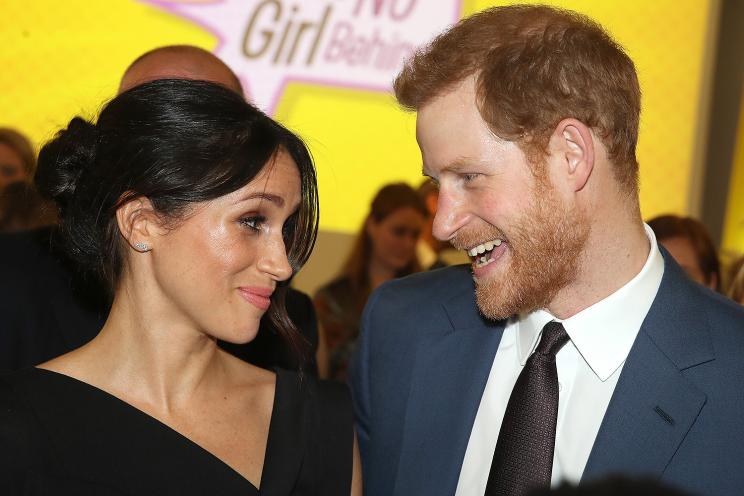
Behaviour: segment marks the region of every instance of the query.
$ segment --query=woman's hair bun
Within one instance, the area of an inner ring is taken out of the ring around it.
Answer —
[[[39,191],[44,195],[54,199],[63,212],[72,199],[82,175],[95,161],[98,137],[97,126],[79,117],[75,117],[69,123],[66,129],[62,130],[50,141],[43,146],[40,152],[35,180]]]

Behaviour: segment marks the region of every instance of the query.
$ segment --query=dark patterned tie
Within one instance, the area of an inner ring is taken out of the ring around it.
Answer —
[[[550,486],[554,451],[559,392],[555,356],[569,338],[562,324],[552,321],[545,325],[536,351],[529,357],[516,382],[508,402],[494,454],[484,496],[522,496],[534,488],[546,488]]]

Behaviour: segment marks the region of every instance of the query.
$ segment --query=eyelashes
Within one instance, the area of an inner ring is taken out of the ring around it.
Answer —
[[[251,214],[253,215],[245,215],[239,218],[238,221],[239,225],[247,229],[251,232],[257,233],[263,230],[269,222],[269,218],[264,215]],[[285,245],[289,246],[293,237],[294,236],[298,219],[298,212],[295,212],[289,216],[281,227],[282,237]]]
[[[243,226],[253,231],[260,231],[262,227],[266,220],[264,216],[255,215],[251,216],[247,216],[240,218],[239,223]]]
[[[464,182],[468,183],[472,182],[478,178],[481,174],[477,173],[462,173],[461,176]]]

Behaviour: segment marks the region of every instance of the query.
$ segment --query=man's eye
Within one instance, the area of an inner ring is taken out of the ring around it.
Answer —
[[[255,231],[260,230],[261,226],[266,219],[262,216],[247,216],[249,217],[244,217],[239,220],[240,224],[246,227]]]
[[[461,176],[465,182],[471,182],[481,175],[477,173],[463,173]]]

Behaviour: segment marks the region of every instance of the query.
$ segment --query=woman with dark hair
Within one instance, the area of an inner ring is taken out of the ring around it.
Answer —
[[[109,317],[97,337],[83,347],[34,368],[0,377],[0,486],[5,494],[260,494],[348,494],[360,491],[348,392],[341,385],[319,382],[295,372],[262,370],[219,350],[215,341],[247,342],[254,338],[265,313],[299,354],[304,348],[282,304],[288,278],[308,259],[316,236],[318,207],[314,167],[304,142],[231,91],[215,84],[200,81],[162,80],[140,85],[116,97],[104,107],[95,125],[77,117],[41,150],[36,179],[41,191],[54,198],[60,208],[61,226],[70,254],[108,284],[113,296]]]
[[[721,292],[721,281],[720,264],[715,247],[705,226],[699,221],[691,217],[683,217],[669,214],[658,216],[648,221],[649,225],[660,243],[672,256],[677,263],[683,268],[691,279],[715,291]]]
[[[327,348],[329,377],[344,381],[349,359],[352,355],[358,334],[361,315],[371,291],[384,282],[397,277],[402,277],[421,270],[416,254],[416,245],[425,222],[426,210],[416,191],[405,183],[396,183],[383,186],[372,201],[370,211],[343,266],[342,273],[335,279],[317,291],[314,301]]]

